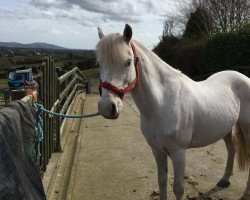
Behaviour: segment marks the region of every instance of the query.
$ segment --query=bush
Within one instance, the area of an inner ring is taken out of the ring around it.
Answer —
[[[170,61],[173,56],[175,47],[178,43],[179,42],[179,38],[174,36],[164,36],[160,42],[153,50],[155,53],[165,61]]]
[[[162,39],[158,45],[152,50],[157,54],[166,62],[172,66],[179,69],[184,73],[191,77],[194,77],[219,71],[223,70],[230,69],[236,70],[248,75],[250,74],[250,67],[243,68],[238,66],[250,66],[250,23],[242,25],[239,29],[223,33],[219,32],[215,33],[209,37],[209,39],[204,38],[198,40],[193,38],[187,37],[178,38],[173,36],[168,36]],[[243,71],[240,69],[244,69]]]
[[[238,66],[250,66],[250,24],[246,24],[242,26],[237,30],[234,30],[227,33],[221,33],[219,32],[212,35],[208,41],[206,48],[204,52],[204,59],[205,67],[210,71],[217,71],[226,69],[230,68],[234,68]]]
[[[189,44],[182,45],[178,45],[180,46],[176,47],[176,54],[174,58],[173,59],[173,65],[180,69],[184,73],[191,77],[198,76],[198,75],[206,73],[205,68],[204,70],[203,56],[206,43],[206,41],[202,41],[198,42],[194,42]]]
[[[185,74],[191,77],[200,75],[201,73],[205,73],[204,68],[203,57],[206,41],[207,40],[194,41],[193,39],[189,38],[182,38],[182,39],[175,37],[171,36],[171,37],[166,38],[159,43],[153,50],[160,57],[167,63],[173,67],[176,68],[180,70]]]

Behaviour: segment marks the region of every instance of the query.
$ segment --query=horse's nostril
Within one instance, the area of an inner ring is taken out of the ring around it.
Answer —
[[[112,115],[115,115],[117,113],[116,106],[113,102],[112,105],[111,111]]]

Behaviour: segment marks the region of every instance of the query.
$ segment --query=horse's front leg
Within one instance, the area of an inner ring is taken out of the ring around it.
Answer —
[[[156,149],[152,148],[152,151],[156,161],[158,172],[158,178],[159,192],[160,200],[167,200],[167,173],[168,171],[167,166],[168,168],[167,159],[167,155]]]
[[[173,189],[176,199],[177,200],[181,200],[184,193],[184,182],[185,164],[185,154],[186,150],[184,149],[178,149],[170,152],[170,158],[172,159],[174,171],[174,180]]]

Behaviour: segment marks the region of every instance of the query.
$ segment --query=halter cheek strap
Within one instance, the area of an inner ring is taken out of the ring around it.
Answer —
[[[114,85],[108,82],[103,82],[100,80],[99,89],[100,97],[102,94],[102,88],[104,88],[111,91],[117,95],[122,101],[123,99],[125,94],[132,89],[133,89],[136,84],[138,84],[139,80],[139,60],[136,54],[135,47],[133,43],[131,41],[131,45],[134,56],[134,64],[136,73],[136,77],[133,81],[128,84],[128,86],[122,89],[120,89]]]

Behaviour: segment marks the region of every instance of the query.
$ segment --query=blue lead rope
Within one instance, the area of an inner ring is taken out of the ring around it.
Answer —
[[[44,108],[43,105],[35,103],[36,106],[38,110],[40,110],[44,112],[58,117],[67,118],[87,118],[94,117],[100,115],[98,112],[93,114],[85,114],[77,115],[63,114],[50,111]]]
[[[37,142],[35,146],[36,146],[36,156],[39,157],[41,156],[40,145],[41,141],[42,143],[43,137],[43,123],[42,118],[40,114],[42,113],[40,112],[39,111],[36,115],[35,120],[35,125],[37,129]],[[37,109],[38,109],[38,106],[35,104],[32,105]]]
[[[42,142],[43,138],[43,124],[42,117],[40,115],[42,111],[49,114],[59,117],[66,118],[87,118],[94,117],[100,115],[98,112],[93,114],[79,115],[70,115],[58,113],[53,112],[46,109],[41,104],[33,103],[33,106],[41,112],[39,112],[37,114],[35,120],[35,125],[37,128],[37,136],[38,144],[36,146],[36,151],[37,157],[39,157],[41,156],[40,149],[40,142]]]

